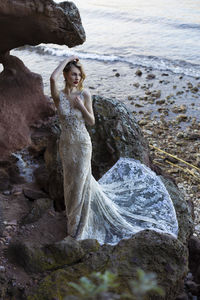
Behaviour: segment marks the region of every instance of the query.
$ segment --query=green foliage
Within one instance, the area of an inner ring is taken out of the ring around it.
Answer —
[[[153,292],[161,296],[165,296],[163,295],[165,294],[162,288],[157,285],[156,274],[154,273],[146,273],[142,270],[141,269],[137,269],[137,276],[136,280],[133,280],[129,281],[130,288],[130,292],[129,294],[125,294],[124,293],[123,298],[128,299],[143,300],[148,293]]]
[[[117,278],[117,276],[116,275],[108,271],[106,271],[103,275],[99,272],[95,272],[90,275],[90,278],[85,277],[81,277],[80,279],[80,283],[78,284],[71,282],[68,285],[72,287],[78,292],[81,297],[81,299],[95,299],[93,298],[103,292],[106,292],[111,288],[117,287],[119,285],[115,282]]]
[[[112,288],[118,287],[117,279],[116,275],[108,271],[103,274],[99,272],[95,272],[90,275],[89,278],[85,277],[81,277],[78,284],[71,282],[67,284],[74,288],[78,294],[79,299],[87,299],[89,300],[96,299],[96,295],[97,296],[104,292],[108,292]],[[153,292],[161,296],[165,294],[162,288],[157,285],[156,274],[154,273],[145,273],[142,269],[137,269],[137,276],[135,280],[129,281],[130,293],[122,294],[120,298],[121,299],[144,300],[148,293]]]

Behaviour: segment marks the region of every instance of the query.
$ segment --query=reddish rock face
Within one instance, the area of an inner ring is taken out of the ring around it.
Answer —
[[[6,157],[12,152],[20,149],[28,145],[30,142],[31,125],[45,119],[54,114],[54,110],[51,105],[48,98],[43,93],[43,88],[42,79],[40,75],[33,73],[27,68],[25,66],[21,60],[13,56],[7,55],[3,57],[0,57],[0,61],[4,67],[4,71],[0,75],[0,150],[1,158]]]
[[[8,157],[10,153],[23,148],[30,144],[30,129],[32,125],[52,115],[54,111],[47,98],[43,93],[43,86],[41,76],[34,73],[30,72],[18,58],[9,55],[9,50],[25,45],[36,45],[40,43],[52,43],[64,45],[71,47],[81,44],[85,41],[85,33],[81,23],[79,12],[75,5],[71,2],[64,2],[57,4],[50,0],[4,0],[0,2],[0,61],[3,65],[4,69],[0,76],[0,153],[1,159]]]
[[[71,47],[81,44],[85,41],[85,33],[81,21],[78,9],[76,7],[72,2],[63,2],[59,4],[54,3],[54,1],[50,0],[4,0],[0,2],[0,52],[3,53],[10,50],[27,44],[32,45],[36,45],[42,43],[52,43],[64,45]]]

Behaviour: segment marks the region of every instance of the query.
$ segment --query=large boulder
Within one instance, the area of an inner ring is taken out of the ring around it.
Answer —
[[[119,101],[111,99],[104,98],[100,96],[93,96],[93,103],[95,118],[95,126],[91,127],[88,126],[88,130],[91,136],[93,148],[93,154],[92,161],[93,173],[96,178],[100,178],[120,157],[129,157],[137,159],[148,166],[149,166],[149,151],[148,144],[143,135],[140,128],[137,123],[132,114],[128,109],[126,105]]]
[[[43,85],[41,76],[32,72],[26,68],[21,60],[16,57],[9,55],[9,50],[26,45],[36,45],[42,43],[53,43],[72,47],[81,44],[85,41],[85,34],[77,7],[71,2],[64,2],[57,4],[50,0],[37,0],[33,1],[27,0],[6,0],[0,2],[0,62],[3,66],[3,70],[0,74],[0,148],[1,158],[8,157],[10,153],[24,148],[29,145],[31,141],[30,136],[32,126],[53,115],[54,110],[50,103],[49,99],[43,94]]]
[[[28,298],[29,300],[36,299],[50,299],[57,298],[59,294],[62,297],[69,295],[76,295],[76,292],[67,284],[70,282],[77,282],[81,276],[89,276],[93,271],[102,272],[108,270],[118,275],[118,281],[119,285],[115,291],[118,295],[129,291],[129,280],[136,278],[136,272],[137,268],[141,268],[146,272],[153,272],[157,274],[158,283],[165,291],[165,299],[170,300],[174,300],[183,287],[183,279],[187,272],[187,264],[188,252],[186,247],[178,240],[169,235],[147,230],[135,234],[131,239],[123,240],[117,245],[113,247],[107,245],[100,247],[93,248],[93,252],[85,256],[81,246],[82,241],[73,243],[71,240],[66,241],[64,245],[59,245],[54,253],[59,253],[59,258],[57,261],[57,265],[61,264],[61,257],[63,267],[49,274],[40,284],[36,289]],[[161,297],[156,298],[154,294],[145,299],[164,299]],[[41,255],[41,261],[36,265],[41,265],[42,260],[44,263],[44,255]],[[67,255],[68,248],[68,254],[73,253],[70,261]],[[46,252],[45,262],[48,260],[48,253]],[[90,242],[92,241],[89,240],[84,243]],[[88,249],[88,253],[92,249]],[[66,242],[69,243],[68,247]]]
[[[86,256],[90,252],[97,251],[100,247],[99,243],[95,240],[91,240],[77,241],[69,236],[62,240],[53,244],[49,244],[44,246],[38,245],[34,245],[33,241],[24,241],[18,236],[9,246],[7,252],[7,256],[9,260],[18,265],[23,267],[28,273],[38,273],[46,271],[58,269],[64,267],[68,265],[79,263],[81,259]]]
[[[85,34],[77,7],[71,2],[64,2],[57,4],[51,0],[37,0],[33,1],[27,0],[5,0],[0,2],[0,53],[4,53],[19,46],[30,45],[36,45],[42,43],[53,43],[72,47],[81,44],[85,41]]]
[[[26,68],[22,61],[16,57],[10,55],[6,55],[1,59],[5,69],[0,73],[0,104],[1,108],[0,115],[0,145],[1,159],[9,156],[10,153],[15,151],[21,149],[31,143],[30,135],[31,133],[31,126],[41,120],[53,115],[54,111],[47,97],[43,93],[43,85],[41,76],[31,72],[28,68]]]

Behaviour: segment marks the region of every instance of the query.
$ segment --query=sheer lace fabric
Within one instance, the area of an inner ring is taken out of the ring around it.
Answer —
[[[92,147],[90,137],[86,129],[82,114],[79,110],[72,107],[67,99],[65,94],[61,91],[60,96],[60,102],[58,110],[62,131],[60,141],[60,153],[63,167],[64,183],[64,193],[66,210],[68,233],[77,239],[83,239],[92,238],[97,239],[100,243],[117,244],[122,238],[127,238],[139,231],[146,229],[150,229],[170,234],[176,237],[178,233],[178,225],[175,211],[169,195],[164,185],[158,176],[152,171],[140,162],[130,158],[120,158],[116,164],[97,182],[91,174],[91,157]]]

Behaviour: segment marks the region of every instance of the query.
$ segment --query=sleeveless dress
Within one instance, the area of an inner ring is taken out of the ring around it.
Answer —
[[[61,125],[61,134],[59,148],[63,168],[64,184],[64,193],[66,209],[67,225],[68,234],[77,239],[86,239],[90,238],[98,240],[100,244],[117,244],[121,239],[130,237],[141,230],[148,229],[170,234],[177,238],[178,230],[178,224],[174,207],[171,199],[164,185],[159,177],[147,167],[136,160],[131,158],[120,158],[114,166],[97,182],[91,174],[91,159],[92,149],[91,140],[84,121],[81,111],[72,107],[65,94],[60,91],[60,100],[58,108],[58,113]]]

